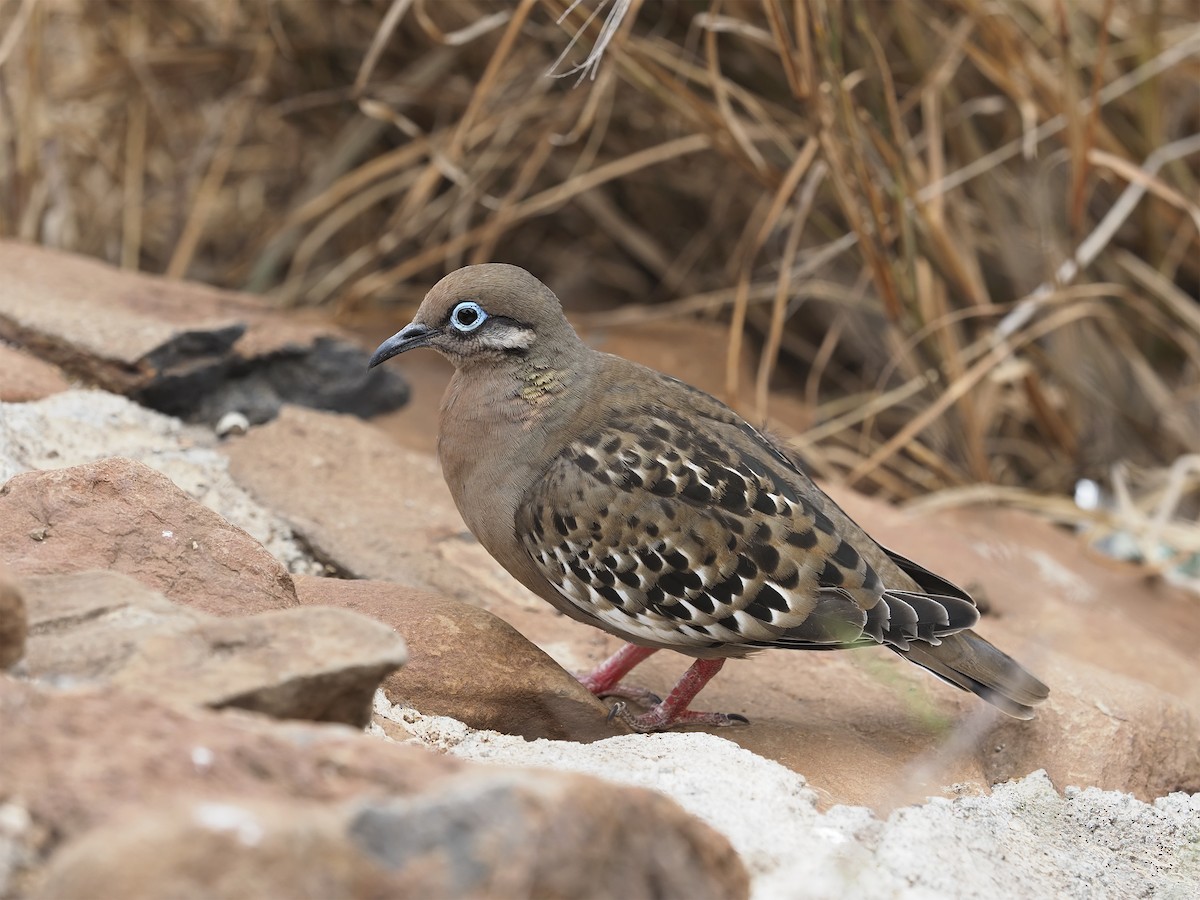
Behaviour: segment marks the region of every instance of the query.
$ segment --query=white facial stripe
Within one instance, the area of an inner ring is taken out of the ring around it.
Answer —
[[[535,335],[533,331],[528,329],[493,321],[491,327],[482,331],[476,339],[483,346],[494,349],[505,350],[527,350],[534,341]]]

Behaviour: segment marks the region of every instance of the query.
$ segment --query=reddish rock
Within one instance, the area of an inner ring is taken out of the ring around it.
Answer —
[[[302,577],[296,581],[300,603],[338,606],[368,615],[394,627],[407,640],[411,657],[405,667],[386,678],[383,685],[390,702],[413,707],[427,715],[447,715],[475,728],[523,736],[529,740],[541,738],[590,741],[627,732],[623,726],[608,721],[608,708],[582,687],[576,679],[504,621],[485,610],[437,595],[390,583]]]
[[[23,402],[34,401],[70,389],[70,382],[58,368],[18,348],[0,342],[0,402]]]
[[[0,555],[18,576],[70,573],[92,569],[112,569],[129,575],[175,602],[217,615],[244,615],[298,605],[290,575],[257,541],[184,493],[165,476],[140,463],[116,457],[66,469],[28,472],[13,477],[0,490]]]
[[[257,501],[281,514],[305,538],[318,558],[331,560],[341,573],[358,578],[382,579],[424,588],[436,587],[434,572],[440,566],[438,545],[468,548],[473,542],[452,503],[435,459],[397,447],[376,429],[355,418],[287,406],[275,421],[226,442],[223,448],[230,458],[232,475]]]
[[[94,900],[101,897],[128,900],[234,900],[278,897],[299,900],[404,897],[403,883],[356,848],[346,835],[347,812],[342,805],[281,798],[248,800],[240,797],[188,798],[185,794],[159,806],[134,808],[77,839],[52,856],[34,900]]]
[[[727,843],[659,794],[632,788],[617,788],[589,778],[524,771],[466,773],[408,798],[325,805],[297,801],[179,800],[164,809],[137,810],[73,843],[54,858],[40,896],[49,900],[88,900],[97,896],[152,900],[163,897],[226,900],[255,900],[262,897],[323,898],[616,897],[674,896],[718,900],[748,896],[747,873]]]
[[[0,562],[0,670],[6,669],[21,659],[25,651],[27,628],[27,615],[23,596],[4,565]]]
[[[263,613],[253,616],[218,618],[174,604],[130,577],[114,572],[95,571],[69,575],[32,577],[23,582],[32,630],[25,670],[30,677],[51,684],[102,686],[147,692],[172,703],[248,709],[276,717],[340,722],[362,728],[370,721],[372,698],[382,679],[402,665],[406,656],[404,642],[390,629],[367,617],[341,609],[317,606]]]
[[[31,820],[26,849],[35,862],[20,874],[13,893],[22,896],[44,881],[36,897],[188,897],[573,896],[746,896],[748,876],[726,840],[660,795],[573,775],[472,766],[414,747],[386,743],[339,726],[276,723],[247,714],[180,709],[139,694],[82,691],[54,695],[0,676],[0,797],[19,797]],[[461,859],[445,851],[455,846],[468,851]],[[48,878],[39,870],[49,860]]]

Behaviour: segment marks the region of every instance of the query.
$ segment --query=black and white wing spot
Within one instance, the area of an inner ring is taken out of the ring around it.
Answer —
[[[739,458],[707,437],[690,434],[667,413],[640,423],[637,433],[619,428],[600,429],[571,444],[535,489],[523,507],[525,547],[559,593],[609,629],[670,644],[708,647],[718,642],[747,647],[751,641],[770,641],[803,621],[815,603],[822,557],[812,549],[828,541],[833,524],[760,460]]]

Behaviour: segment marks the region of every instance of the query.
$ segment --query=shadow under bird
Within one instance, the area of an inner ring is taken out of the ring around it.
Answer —
[[[437,451],[446,480],[466,525],[493,557],[523,585],[567,615],[630,642],[580,681],[596,695],[657,701],[641,716],[618,712],[637,731],[656,731],[682,724],[725,725],[747,721],[738,715],[692,711],[688,705],[727,660],[768,648],[830,650],[882,645],[1015,717],[1028,719],[1049,688],[972,630],[980,614],[967,592],[875,542],[811,481],[792,457],[721,402],[681,381],[585,345],[566,320],[557,297],[530,273],[511,265],[489,264],[459,269],[432,287],[411,323],[380,345],[370,361],[372,367],[408,350],[428,346],[451,360],[456,370],[442,403]],[[634,666],[661,648],[696,658],[665,700],[620,682]]]

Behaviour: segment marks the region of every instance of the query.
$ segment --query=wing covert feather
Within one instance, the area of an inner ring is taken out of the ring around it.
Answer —
[[[610,630],[658,643],[695,648],[770,646],[795,630],[791,644],[802,638],[804,622],[829,590],[852,602],[825,606],[825,619],[843,608],[846,622],[827,621],[811,634],[826,633],[843,645],[862,638],[866,608],[877,606],[884,590],[878,576],[851,545],[839,537],[834,523],[804,495],[767,446],[758,449],[749,438],[733,441],[699,434],[670,409],[655,408],[638,417],[637,427],[608,422],[581,436],[564,449],[518,509],[518,531],[532,560],[562,596]]]

